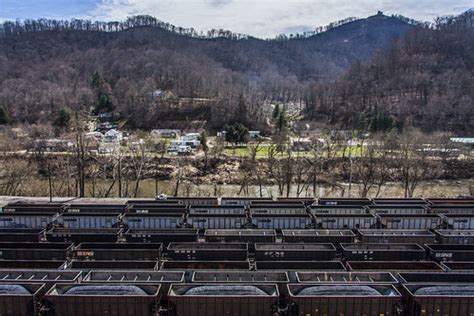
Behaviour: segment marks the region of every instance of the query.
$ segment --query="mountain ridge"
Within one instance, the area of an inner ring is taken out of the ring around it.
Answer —
[[[158,101],[165,109],[169,104],[148,98],[151,92],[159,89],[172,91],[174,95],[188,98],[205,97],[216,100],[210,115],[198,118],[208,121],[210,127],[217,128],[238,118],[237,110],[240,95],[250,108],[248,117],[256,117],[264,102],[300,102],[309,86],[324,82],[332,82],[357,60],[369,60],[374,53],[415,26],[396,17],[376,16],[349,22],[310,37],[285,40],[262,40],[250,37],[240,37],[222,30],[220,37],[205,38],[182,36],[184,31],[173,26],[161,27],[150,27],[143,24],[163,25],[149,17],[137,17],[127,20],[127,30],[116,32],[97,32],[83,28],[93,28],[92,23],[73,21],[73,30],[68,29],[70,24],[60,25],[58,21],[43,21],[46,27],[31,21],[23,27],[30,30],[53,29],[47,32],[39,31],[21,31],[20,26],[4,25],[3,31],[9,34],[0,38],[0,59],[6,66],[0,72],[0,105],[6,109],[14,122],[48,122],[52,114],[66,106],[76,110],[85,110],[95,103],[93,90],[90,85],[90,76],[97,71],[101,73],[117,115],[128,121],[130,127],[147,129],[153,128],[154,120],[160,122],[160,117],[169,117],[159,111],[148,120],[134,113],[138,109],[145,112]],[[121,29],[119,24],[102,24],[93,27],[101,28]],[[263,122],[249,119],[248,125],[258,128]]]

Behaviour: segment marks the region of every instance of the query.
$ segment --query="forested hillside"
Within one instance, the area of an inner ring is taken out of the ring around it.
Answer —
[[[415,28],[407,32],[405,36],[393,42],[388,48],[378,52],[370,62],[365,63],[355,62],[347,72],[332,84],[314,87],[308,104],[307,113],[309,117],[347,126],[368,126],[374,130],[386,130],[396,126],[402,127],[407,124],[419,127],[426,131],[442,130],[470,136],[474,130],[474,12],[471,10],[458,17],[439,18],[434,28]]]
[[[400,17],[389,17],[379,14],[365,19],[349,19],[303,35],[281,36],[272,40],[257,39],[220,30],[202,34],[169,25],[145,16],[130,18],[125,22],[93,23],[86,21],[52,21],[48,20],[26,21],[22,24],[9,22],[2,24],[0,40],[0,105],[11,122],[49,122],[52,113],[64,107],[86,111],[97,104],[97,87],[91,86],[91,76],[97,72],[101,77],[100,94],[107,98],[106,104],[114,109],[114,113],[131,127],[148,129],[161,125],[173,125],[172,119],[198,120],[207,121],[208,127],[217,128],[230,121],[242,121],[252,128],[263,125],[262,105],[269,101],[275,102],[300,101],[306,99],[308,91],[317,83],[333,81],[357,60],[369,60],[376,50],[385,46],[394,38],[403,34],[417,23]],[[158,99],[154,93],[158,90],[171,91],[171,97]],[[202,100],[182,103],[181,97]]]
[[[263,40],[221,30],[213,30],[203,34],[170,25],[147,16],[133,17],[124,22],[94,23],[87,21],[26,21],[22,24],[5,22],[0,30],[0,121],[36,123],[49,123],[54,113],[65,107],[87,112],[91,109],[112,109],[116,117],[132,128],[148,129],[162,127],[188,126],[189,122],[201,122],[211,129],[221,128],[225,123],[240,122],[251,128],[265,128],[268,111],[264,104],[294,102],[305,106],[307,118],[347,129],[363,129],[381,130],[412,125],[427,131],[441,130],[466,135],[474,130],[474,48],[473,11],[457,17],[439,18],[434,25],[423,25],[399,16],[387,17],[380,13],[366,19],[347,19],[312,32]],[[93,85],[93,73],[97,77]]]

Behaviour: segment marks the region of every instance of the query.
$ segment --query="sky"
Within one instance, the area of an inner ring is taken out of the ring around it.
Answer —
[[[379,9],[388,15],[399,14],[418,20],[432,22],[436,16],[460,14],[474,6],[474,0],[321,0],[139,0],[0,0],[0,21],[33,18],[51,18],[60,19],[83,18],[94,20],[122,20],[131,15],[146,14],[151,15],[165,22],[184,27],[194,27],[197,31],[221,28],[235,32],[265,38],[274,37],[279,34],[287,34],[312,30],[319,26],[323,26],[335,21],[350,17],[365,17],[375,14]]]

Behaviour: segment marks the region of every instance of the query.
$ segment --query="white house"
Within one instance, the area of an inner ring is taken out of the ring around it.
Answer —
[[[181,133],[181,131],[177,129],[155,129],[150,132],[151,136],[155,137],[172,138],[176,138],[180,137]]]
[[[472,147],[474,148],[474,137],[454,137],[450,138],[451,143],[452,142],[461,144]]]
[[[106,142],[115,142],[115,143],[119,142],[123,140],[123,133],[114,129],[111,129],[105,133],[103,141]]]
[[[167,151],[170,153],[175,153],[179,154],[190,153],[192,152],[192,150],[191,146],[187,145],[187,142],[182,140],[174,140],[176,141],[172,141],[168,147]]]
[[[192,141],[199,140],[199,139],[201,135],[200,133],[188,133],[182,137],[182,140],[187,141]]]

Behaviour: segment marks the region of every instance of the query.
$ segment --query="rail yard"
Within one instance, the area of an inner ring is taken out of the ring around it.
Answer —
[[[57,202],[48,202],[42,199],[10,199],[0,207],[0,315],[68,315],[117,315],[212,316],[216,315],[361,316],[459,316],[474,315],[474,198],[351,199],[331,198],[312,199],[306,198],[179,198],[169,197],[165,199],[62,199]]]

